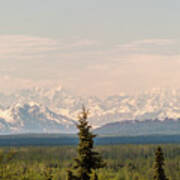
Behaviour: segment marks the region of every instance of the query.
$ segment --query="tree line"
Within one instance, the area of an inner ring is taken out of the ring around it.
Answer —
[[[97,169],[105,167],[105,164],[102,159],[99,153],[93,151],[93,144],[94,144],[93,140],[96,136],[90,131],[91,127],[88,123],[87,119],[88,117],[89,111],[84,107],[83,106],[81,114],[79,116],[79,122],[77,125],[77,127],[79,131],[78,135],[79,139],[79,144],[77,150],[78,153],[78,157],[74,159],[74,164],[72,168],[72,169],[67,171],[67,180],[90,180],[90,179],[94,180],[98,180],[98,175],[97,177],[96,171]],[[168,180],[168,179],[165,174],[164,169],[164,157],[163,152],[161,147],[158,147],[155,153],[154,174],[153,179],[156,180]]]

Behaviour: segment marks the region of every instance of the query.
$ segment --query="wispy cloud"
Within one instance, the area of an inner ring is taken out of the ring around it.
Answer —
[[[0,72],[0,80],[4,87],[0,86],[2,89],[13,89],[22,87],[50,85],[56,84],[57,81],[62,82],[65,87],[71,88],[77,92],[85,94],[106,95],[113,94],[122,90],[127,91],[159,86],[180,84],[177,81],[180,74],[180,61],[179,42],[173,39],[146,39],[128,43],[111,45],[106,45],[95,40],[91,40],[82,38],[78,38],[66,40],[20,35],[0,35],[0,63],[1,67]]]
[[[146,53],[157,54],[175,54],[180,53],[179,49],[180,45],[180,43],[174,39],[143,39],[145,40],[133,41],[129,43],[121,44],[117,45],[117,49],[122,52],[136,53],[140,53],[142,54]]]
[[[1,59],[6,58],[23,59],[35,57],[38,58],[43,58],[47,56],[48,54],[53,53],[57,54],[57,52],[61,52],[67,50],[73,50],[73,48],[77,50],[77,48],[82,48],[86,47],[95,46],[97,43],[97,41],[85,39],[76,39],[71,42],[63,42],[62,40],[54,39],[49,38],[32,36],[22,35],[0,35],[0,57]]]
[[[173,39],[143,39],[145,40],[134,41],[126,44],[118,45],[118,47],[126,49],[126,48],[128,49],[131,48],[129,49],[133,48],[132,49],[136,48],[135,49],[140,47],[153,46],[151,45],[156,46],[164,46],[171,45],[175,43],[175,40]]]
[[[30,36],[20,35],[1,35],[0,38],[0,57],[1,59],[5,58],[9,58],[20,59],[27,58],[30,56],[36,56],[41,57],[45,54],[50,51],[56,50],[59,45],[56,41],[48,38],[43,38]]]

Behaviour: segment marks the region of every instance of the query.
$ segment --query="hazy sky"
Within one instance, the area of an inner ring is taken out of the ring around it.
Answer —
[[[18,88],[37,86],[47,86],[52,87],[59,84],[80,94],[87,95],[107,95],[118,94],[122,91],[131,92],[144,90],[159,87],[180,87],[180,0],[72,0],[0,0],[1,4],[0,11],[0,91],[11,91]]]

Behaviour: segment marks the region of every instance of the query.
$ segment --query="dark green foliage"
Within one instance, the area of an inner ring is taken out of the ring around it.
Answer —
[[[49,168],[45,168],[44,171],[45,180],[52,180],[53,178],[52,173],[52,169],[48,167]]]
[[[68,170],[67,173],[67,178],[65,179],[70,180],[75,180],[76,179],[73,175],[72,171]]]
[[[1,152],[0,155],[0,179],[4,179],[7,178],[7,180],[10,175],[10,171],[9,173],[8,168],[9,161],[10,163],[13,159],[15,155],[15,152],[11,150],[6,152]]]
[[[164,157],[163,152],[161,148],[162,147],[158,147],[155,154],[155,158],[154,171],[154,180],[167,180],[166,175],[165,177],[165,173],[163,167],[165,165],[164,162]]]
[[[78,135],[79,139],[79,143],[78,148],[77,150],[78,154],[77,158],[75,158],[74,168],[75,170],[76,176],[78,180],[88,180],[90,179],[90,175],[92,172],[92,170],[95,170],[104,167],[104,164],[99,154],[93,150],[94,141],[92,140],[97,136],[90,131],[91,127],[88,123],[87,119],[88,115],[88,111],[87,111],[84,106],[81,113],[79,116],[79,122],[77,125],[77,127],[79,131]]]
[[[44,172],[49,168],[51,168],[51,172],[52,180],[66,180],[67,176],[67,169],[72,167],[73,159],[77,154],[75,146],[50,146],[32,147],[29,146],[25,147],[7,148],[9,147],[0,148],[0,155],[3,154],[3,163],[0,163],[4,168],[3,175],[0,179],[5,180],[46,180],[46,176]],[[152,180],[154,171],[153,167],[154,161],[154,152],[157,148],[157,145],[110,145],[106,146],[96,146],[95,150],[101,154],[103,158],[106,163],[106,167],[92,172],[91,179],[95,171],[97,175],[99,180]],[[166,160],[166,166],[163,167],[169,180],[179,180],[180,164],[180,144],[167,144],[165,145],[161,145],[162,149],[164,149],[164,156]],[[6,158],[7,153],[12,151],[16,154],[12,158]]]
[[[98,180],[98,177],[96,173],[97,172],[93,173],[93,175],[91,179],[94,180]]]

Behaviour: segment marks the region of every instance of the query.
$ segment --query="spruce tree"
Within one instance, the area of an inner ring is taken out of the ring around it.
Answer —
[[[79,116],[79,122],[77,125],[77,127],[79,131],[78,135],[79,139],[79,144],[77,150],[78,155],[77,156],[74,161],[74,165],[75,175],[78,180],[90,180],[90,176],[93,170],[95,170],[104,167],[105,164],[104,163],[99,153],[98,153],[93,150],[94,146],[94,142],[93,140],[96,136],[91,131],[91,126],[89,125],[87,120],[89,112],[88,111],[84,106],[82,109],[82,111]]]
[[[165,165],[164,162],[164,157],[163,152],[161,148],[162,147],[158,147],[155,154],[155,158],[154,171],[154,180],[168,180],[165,174],[163,167]]]

